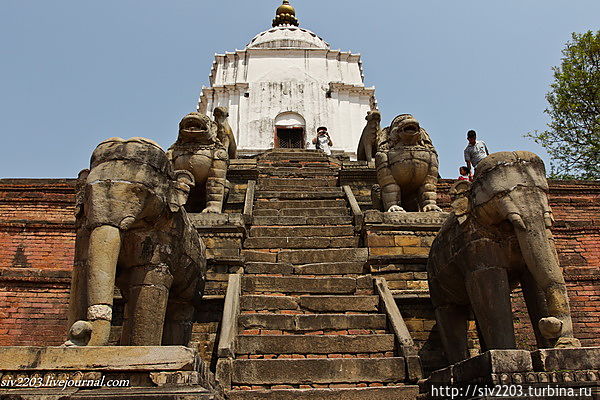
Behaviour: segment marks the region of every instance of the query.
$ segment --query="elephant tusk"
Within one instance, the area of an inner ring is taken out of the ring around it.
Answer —
[[[513,213],[512,213],[507,216],[508,220],[512,223],[514,227],[518,228],[521,230],[526,230],[526,226],[522,218],[519,214]]]

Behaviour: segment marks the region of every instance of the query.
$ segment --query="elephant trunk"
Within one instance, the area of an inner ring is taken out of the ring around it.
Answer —
[[[119,228],[108,225],[102,225],[94,229],[90,234],[88,259],[89,265],[87,304],[87,319],[91,325],[92,334],[88,345],[93,346],[103,346],[108,344],[110,332],[116,268],[121,246],[121,234]]]
[[[544,294],[549,313],[549,317],[541,319],[538,323],[542,335],[548,339],[558,339],[556,346],[577,346],[578,342],[573,336],[573,328],[570,314],[568,298],[564,278],[559,263],[552,236],[549,228],[551,224],[548,215],[530,216],[523,217],[517,214],[512,214],[507,217],[512,222],[518,240],[522,255],[532,276]]]

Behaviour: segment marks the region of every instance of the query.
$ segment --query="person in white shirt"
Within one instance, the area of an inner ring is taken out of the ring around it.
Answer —
[[[469,130],[467,134],[467,139],[469,143],[464,151],[464,156],[467,167],[470,172],[471,167],[475,168],[479,162],[489,154],[486,144],[482,141],[477,139],[477,133],[473,130]]]
[[[317,137],[313,139],[313,144],[315,144],[316,149],[320,149],[324,151],[326,155],[331,155],[331,150],[330,148],[333,144],[326,127],[319,127],[317,130]]]

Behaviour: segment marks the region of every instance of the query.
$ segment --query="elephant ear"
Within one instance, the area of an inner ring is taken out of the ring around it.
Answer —
[[[459,224],[463,224],[467,219],[468,215],[470,211],[469,199],[469,195],[471,187],[471,182],[463,180],[455,182],[450,189],[449,194],[452,200],[452,209],[458,220]]]
[[[173,181],[169,196],[169,207],[171,212],[177,212],[186,204],[190,191],[195,185],[195,181],[193,175],[189,171],[183,170],[177,170],[175,173],[175,181]]]

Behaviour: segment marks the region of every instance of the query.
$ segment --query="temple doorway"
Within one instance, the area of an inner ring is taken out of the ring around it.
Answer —
[[[274,148],[305,148],[305,120],[301,115],[291,112],[286,112],[277,116],[275,120],[275,129]]]
[[[281,128],[277,127],[277,136],[276,140],[275,147],[282,148],[304,148],[304,128]]]

